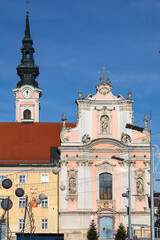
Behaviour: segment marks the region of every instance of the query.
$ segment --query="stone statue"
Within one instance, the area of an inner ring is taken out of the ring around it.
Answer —
[[[76,188],[76,179],[72,177],[69,179],[69,194],[76,194],[77,189]]]
[[[83,145],[84,144],[89,144],[91,141],[89,135],[90,134],[85,134],[82,138]]]
[[[136,186],[137,184],[137,193],[138,195],[143,194],[144,190],[143,185],[143,179],[142,178],[138,178],[137,181]]]
[[[109,121],[109,117],[106,115],[102,115],[101,118],[101,132],[105,134],[109,133],[108,132]]]
[[[121,138],[121,142],[124,142],[122,143],[127,144],[129,142],[131,142],[131,138],[128,134],[124,133],[122,133]]]

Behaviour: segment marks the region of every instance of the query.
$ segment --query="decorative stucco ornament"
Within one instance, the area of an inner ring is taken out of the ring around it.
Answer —
[[[130,141],[131,143],[131,138],[128,134],[124,133],[122,133],[121,138],[121,142],[125,144],[129,143]]]
[[[143,177],[144,171],[142,169],[138,169],[136,172],[136,190],[137,194],[136,198],[140,201],[145,198],[144,191],[144,180],[143,182],[144,175]]]
[[[91,141],[90,136],[89,138],[89,134],[85,134],[82,138],[82,141],[84,145],[86,145],[90,143]]]
[[[143,185],[143,179],[142,178],[138,178],[136,183],[137,191],[137,195],[139,195],[143,194],[144,190]]]
[[[63,191],[66,189],[66,186],[63,184],[60,185],[60,190]]]
[[[58,166],[54,166],[52,171],[56,176],[59,172],[59,167]]]
[[[73,200],[72,201],[77,198],[77,175],[76,177],[77,170],[73,169],[69,169],[71,170],[68,170],[68,195],[69,199]]]
[[[101,133],[103,134],[107,134],[109,131],[108,126],[109,128],[109,117],[106,115],[102,115],[100,119],[101,125]]]
[[[96,87],[97,90],[100,94],[105,95],[111,91],[112,89],[111,82],[109,78],[107,78],[107,83],[105,80],[105,74],[108,73],[109,73],[109,71],[105,71],[105,67],[103,67],[103,71],[100,71],[98,72],[103,74],[103,79],[102,77],[99,79],[100,81],[99,85],[97,86]]]
[[[142,138],[142,142],[145,143],[149,144],[150,142],[150,134],[149,130],[147,131],[145,130],[142,132],[146,134],[146,136]]]
[[[60,134],[60,138],[61,142],[68,142],[69,141],[69,137],[65,135],[67,134],[65,133],[69,133],[71,131],[71,127],[67,128],[65,125],[65,124],[67,120],[65,117],[65,114],[61,115],[64,117],[61,119],[63,123],[63,126]]]
[[[72,177],[70,178],[69,179],[69,195],[75,194],[77,189],[76,186],[76,178]]]
[[[150,136],[151,134],[148,127],[148,121],[150,120],[147,120],[147,116],[145,113],[144,118],[144,120],[143,120],[145,124],[145,126],[143,132],[144,134],[145,132],[146,136],[142,138],[142,142],[145,143],[150,143]]]
[[[46,195],[42,193],[39,195],[39,198],[40,200],[44,200],[46,197]]]

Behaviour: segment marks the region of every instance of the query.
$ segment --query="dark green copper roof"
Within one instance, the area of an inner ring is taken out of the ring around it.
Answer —
[[[17,69],[17,73],[20,77],[20,81],[17,83],[17,87],[20,87],[24,85],[30,85],[34,87],[38,87],[38,82],[35,80],[36,78],[39,74],[39,68],[34,62],[34,60],[33,55],[35,50],[34,49],[32,45],[33,45],[33,41],[31,37],[30,31],[29,20],[29,13],[27,9],[26,14],[26,21],[24,39],[23,37],[22,43],[23,45],[21,49],[22,55],[21,63],[18,65]]]

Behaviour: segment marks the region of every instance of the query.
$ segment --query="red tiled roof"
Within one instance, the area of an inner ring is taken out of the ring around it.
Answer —
[[[62,123],[40,123],[28,124],[0,122],[0,164],[29,164],[46,164],[50,163],[50,147],[55,147],[60,146],[60,132],[62,128]],[[66,126],[69,127],[75,127],[76,123],[67,123]]]

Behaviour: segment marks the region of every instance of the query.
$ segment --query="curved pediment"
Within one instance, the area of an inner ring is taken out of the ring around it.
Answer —
[[[125,145],[121,142],[115,139],[109,138],[99,138],[101,139],[96,139],[91,141],[91,143],[86,146],[89,148],[93,148],[91,149],[99,148],[98,145],[101,146],[99,145],[104,146],[102,145],[107,144],[111,146],[112,147],[113,145],[113,147],[118,149],[119,148],[124,149],[122,148],[126,149],[126,145]]]

